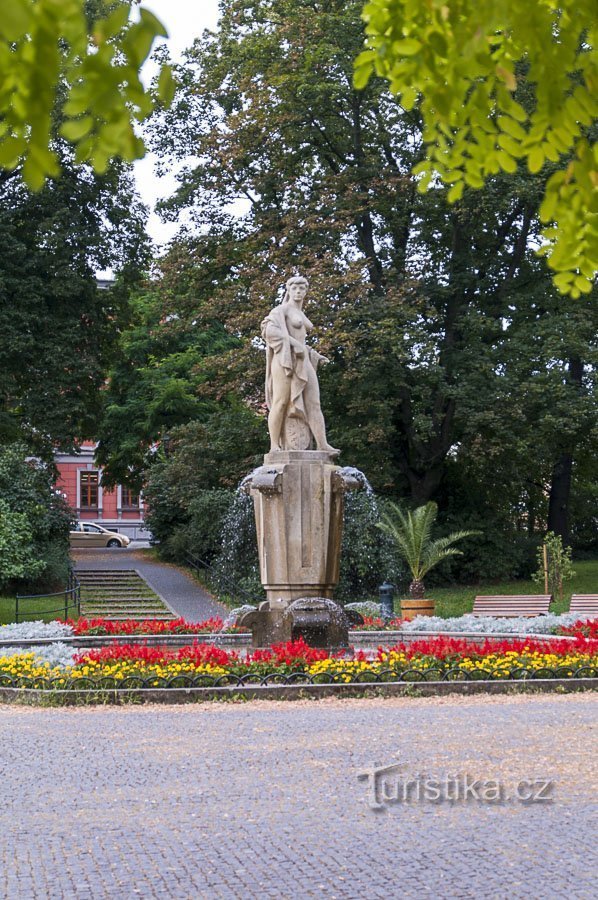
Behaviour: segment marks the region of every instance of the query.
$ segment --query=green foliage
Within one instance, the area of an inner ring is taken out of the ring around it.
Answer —
[[[462,555],[462,551],[451,545],[474,534],[472,531],[457,531],[447,536],[432,540],[431,532],[438,513],[438,507],[434,502],[428,503],[411,511],[403,512],[395,503],[389,503],[388,511],[383,512],[379,528],[391,536],[400,555],[406,563],[414,581],[422,581],[425,575],[442,561],[453,556]]]
[[[145,472],[146,487],[144,493],[149,509],[146,519],[148,527],[160,542],[160,553],[168,558],[182,560],[186,551],[194,553],[209,563],[217,554],[217,537],[225,507],[230,505],[234,489],[241,479],[259,463],[259,447],[265,443],[265,423],[243,406],[230,405],[227,409],[214,413],[203,422],[193,422],[172,430],[168,458],[159,453],[149,457],[149,464]]]
[[[345,601],[356,601],[368,598],[377,599],[379,586],[385,579],[397,585],[405,580],[405,573],[395,553],[392,539],[378,528],[378,523],[382,501],[365,491],[349,492],[345,497],[339,583],[335,593],[337,599]]]
[[[128,21],[133,3],[107,0],[11,0],[3,5],[0,28],[0,168],[11,170],[21,165],[24,179],[31,189],[39,190],[48,176],[56,176],[60,170],[59,159],[52,142],[53,122],[57,112],[64,118],[60,134],[75,146],[77,163],[89,162],[98,173],[105,172],[111,159],[119,157],[129,162],[142,156],[145,148],[142,139],[135,134],[135,122],[144,120],[154,107],[154,101],[140,80],[140,69],[150,52],[155,38],[166,35],[163,25],[149,10],[140,7],[138,22]],[[172,97],[173,85],[168,67],[164,66],[159,76],[158,97],[166,102]]]
[[[421,192],[437,185],[437,175],[449,186],[448,202],[460,201],[466,187],[480,189],[486,180],[500,172],[516,174],[521,160],[525,161],[530,172],[550,174],[539,216],[545,224],[553,223],[542,232],[546,243],[542,250],[555,273],[556,287],[575,298],[590,291],[598,266],[598,147],[591,133],[598,114],[598,73],[596,8],[594,0],[538,0],[532,6],[525,0],[434,0],[426,4],[412,0],[368,0],[362,13],[366,26],[366,48],[355,61],[354,85],[363,89],[373,73],[388,79],[391,89],[408,111],[417,107],[423,119],[427,158],[415,166]],[[522,95],[532,90],[531,103]]]
[[[32,539],[29,518],[23,513],[12,511],[4,499],[0,499],[0,587],[5,587],[11,582],[19,580],[32,579],[40,575],[44,568],[44,562],[36,558],[34,543]]]
[[[418,506],[437,499],[443,528],[469,528],[490,521],[489,533],[467,543],[482,548],[480,567],[469,547],[449,573],[452,578],[464,566],[473,577],[528,571],[533,535],[548,528],[547,490],[554,482],[555,464],[564,452],[573,456],[572,534],[592,535],[595,491],[598,303],[594,292],[571,304],[553,287],[546,261],[533,253],[541,238],[539,216],[546,178],[520,165],[515,174],[501,171],[489,177],[479,192],[467,187],[458,205],[449,205],[444,185],[420,195],[412,168],[422,160],[424,137],[420,112],[405,110],[382,78],[372,77],[363,91],[352,87],[353,60],[363,42],[360,2],[297,0],[224,0],[220,28],[196,42],[177,71],[178,88],[173,106],[156,114],[148,129],[152,148],[179,173],[179,190],[162,206],[165,217],[183,216],[198,236],[181,235],[171,247],[155,290],[162,309],[184,328],[208,332],[216,322],[232,342],[208,345],[193,375],[192,395],[215,404],[213,425],[232,400],[263,416],[264,359],[255,337],[285,278],[298,269],[310,278],[307,312],[315,327],[309,341],[332,361],[320,374],[322,401],[331,441],[343,449],[342,462],[363,468],[377,493]],[[200,444],[230,485],[238,471],[236,447],[213,453],[207,435]],[[581,360],[581,378],[572,379],[570,362]]]
[[[0,446],[0,588],[19,589],[37,583],[51,588],[57,583],[64,584],[68,567],[68,533],[72,513],[52,488],[54,474],[51,468],[29,458],[24,445]]]
[[[538,550],[538,568],[533,577],[534,582],[543,587],[545,583],[545,576],[548,576],[548,590],[554,598],[563,599],[563,582],[571,579],[576,575],[572,563],[572,551],[570,547],[564,548],[561,535],[556,535],[552,532],[548,532],[545,537],[543,545]],[[545,552],[547,566],[545,571]]]
[[[209,386],[217,384],[220,391],[226,392],[225,380],[214,373],[214,361],[238,348],[239,342],[211,312],[206,315],[201,276],[195,279],[188,261],[184,259],[182,272],[177,269],[177,254],[183,249],[177,245],[161,262],[161,273],[144,291],[133,297],[129,305],[130,318],[120,337],[118,352],[110,374],[108,389],[103,393],[104,415],[98,434],[97,461],[104,466],[104,484],[128,483],[140,489],[149,449],[167,433],[191,421],[206,421],[220,408],[225,418],[231,404],[221,396],[215,398]]]
[[[143,233],[144,212],[134,194],[130,173],[120,164],[112,165],[104,176],[94,175],[87,166],[74,167],[71,149],[61,140],[57,145],[63,168],[62,177],[48,182],[40,192],[30,192],[17,172],[0,174],[0,331],[4,337],[0,345],[0,440],[27,439],[36,453],[50,459],[56,446],[69,448],[74,441],[95,436],[102,403],[102,389],[123,318],[130,281],[136,277],[136,269],[147,260],[147,239]],[[118,284],[110,290],[99,290],[94,272],[107,267],[121,273]]]

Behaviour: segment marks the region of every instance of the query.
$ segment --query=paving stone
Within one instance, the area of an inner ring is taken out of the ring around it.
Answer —
[[[94,900],[130,898],[300,898],[323,897],[344,900],[398,897],[470,898],[593,897],[594,803],[591,787],[597,770],[591,729],[595,721],[595,697],[587,695],[423,698],[152,707],[53,709],[0,707],[0,774],[4,791],[0,808],[0,897],[15,900]],[[556,780],[553,804],[408,803],[376,813],[367,804],[366,786],[356,774],[372,764],[385,765],[398,760],[404,773],[462,773],[509,782],[538,776]]]
[[[186,572],[178,567],[148,558],[148,554],[138,549],[105,549],[74,550],[72,554],[76,570],[90,570],[137,569],[149,585],[167,604],[176,616],[180,616],[191,622],[203,621],[215,616],[225,617],[227,613],[226,608],[205,591],[191,573]]]

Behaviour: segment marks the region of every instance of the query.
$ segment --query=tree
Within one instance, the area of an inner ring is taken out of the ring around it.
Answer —
[[[459,531],[432,541],[431,532],[439,511],[436,503],[430,502],[423,506],[419,507],[412,511],[403,512],[396,504],[389,504],[388,511],[384,512],[379,527],[392,538],[400,555],[407,564],[413,579],[409,586],[410,595],[414,599],[422,599],[425,595],[423,579],[427,573],[445,559],[461,554],[460,550],[451,545],[476,533],[472,531]]]
[[[40,581],[46,586],[63,585],[66,579],[69,553],[68,536],[71,512],[53,489],[54,472],[52,467],[30,458],[24,445],[16,443],[9,446],[0,446],[0,587],[20,585]]]
[[[229,0],[223,5],[220,31],[198,40],[177,72],[179,88],[172,106],[151,120],[149,142],[167,165],[181,165],[178,192],[162,206],[166,217],[183,214],[202,237],[177,240],[172,250],[181,279],[189,284],[187,318],[193,320],[194,301],[202,321],[219,320],[238,343],[201,363],[211,371],[200,392],[219,400],[232,391],[255,412],[263,412],[264,354],[256,340],[261,322],[288,275],[298,270],[311,280],[306,312],[316,327],[311,340],[332,361],[321,374],[322,401],[331,441],[342,448],[345,461],[363,468],[377,491],[420,505],[437,498],[443,516],[456,511],[450,491],[462,492],[456,468],[478,478],[475,491],[487,506],[467,511],[483,519],[496,510],[505,537],[518,528],[529,480],[538,478],[536,528],[547,513],[546,489],[559,447],[555,436],[571,438],[572,453],[587,456],[589,440],[581,424],[592,411],[591,386],[595,371],[594,297],[582,297],[574,310],[552,286],[546,264],[531,248],[541,234],[538,215],[546,178],[524,170],[493,175],[480,193],[468,187],[457,205],[449,204],[444,186],[420,195],[411,169],[423,156],[421,119],[417,110],[405,111],[381,78],[372,77],[363,91],[354,89],[352,61],[363,41],[359,3],[276,0],[257,6],[249,0]],[[562,384],[572,351],[584,360],[583,391],[564,393]],[[488,474],[509,492],[480,490]],[[568,420],[567,405],[575,400],[575,420]],[[243,215],[230,212],[242,199]],[[493,458],[483,463],[488,446]],[[526,385],[534,387],[527,402]]]
[[[163,25],[148,9],[140,8],[138,22],[129,22],[132,3],[119,0],[9,0],[3,7],[0,25],[0,168],[11,170],[21,165],[24,180],[31,188],[39,189],[47,176],[56,176],[59,171],[59,157],[53,145],[53,123],[57,115],[64,117],[60,133],[76,147],[76,163],[91,162],[96,172],[105,173],[109,160],[118,157],[130,161],[144,155],[144,142],[135,132],[134,123],[147,117],[153,108],[153,99],[140,80],[140,69],[150,52],[155,37],[167,35]],[[156,91],[161,101],[167,101],[173,90],[169,66],[162,66]]]
[[[530,172],[550,174],[539,216],[546,225],[543,251],[557,274],[554,280],[559,289],[575,298],[590,291],[598,266],[598,146],[595,141],[595,122],[598,115],[598,72],[596,10],[594,0],[537,0],[532,6],[523,0],[434,0],[424,4],[407,0],[369,0],[362,11],[366,27],[366,47],[355,63],[355,85],[365,87],[373,72],[389,80],[391,89],[408,111],[417,107],[423,119],[427,157],[413,169],[421,176],[418,189],[422,191],[437,184],[437,176],[451,186],[449,201],[461,199],[466,186],[478,189],[497,172],[517,173],[519,158],[526,161]],[[523,102],[519,88],[523,82],[532,90],[531,102]]]
[[[220,270],[206,264],[198,271],[188,264],[187,253],[190,245],[182,241],[175,244],[160,262],[160,269],[155,278],[133,297],[129,306],[130,318],[120,335],[118,351],[109,376],[109,384],[103,394],[104,412],[98,434],[97,460],[104,468],[103,479],[105,484],[127,483],[139,490],[142,485],[149,452],[167,433],[172,435],[177,427],[196,421],[200,423],[211,421],[216,410],[221,409],[224,417],[230,410],[226,375],[217,369],[215,361],[240,347],[239,338],[228,331],[205,300],[206,284],[220,277]],[[234,470],[236,454],[233,449],[228,469]],[[250,420],[256,416],[247,410]],[[222,473],[226,481],[229,473]]]
[[[95,436],[102,404],[102,390],[126,306],[129,285],[147,258],[147,239],[144,233],[144,211],[135,195],[130,173],[123,164],[112,164],[104,175],[95,175],[88,166],[75,166],[69,146],[61,139],[55,144],[62,164],[62,177],[50,180],[40,192],[32,193],[16,172],[0,174],[0,331],[3,337],[0,347],[0,436],[3,441],[25,440],[36,454],[51,460],[55,447],[71,448],[77,440]],[[99,289],[94,272],[108,267],[120,272],[118,285],[108,291]]]

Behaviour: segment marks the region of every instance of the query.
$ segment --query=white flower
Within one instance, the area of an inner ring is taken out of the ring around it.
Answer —
[[[28,640],[45,639],[58,640],[70,637],[74,634],[73,628],[69,625],[54,621],[47,623],[40,621],[33,621],[16,624],[11,624],[0,626],[0,641],[17,640]]]

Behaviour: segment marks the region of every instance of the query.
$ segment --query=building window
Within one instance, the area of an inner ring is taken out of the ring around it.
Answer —
[[[98,505],[99,473],[96,471],[80,471],[80,506],[81,510],[98,510]]]
[[[130,488],[122,485],[121,492],[121,503],[123,509],[139,509],[139,495]]]

